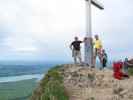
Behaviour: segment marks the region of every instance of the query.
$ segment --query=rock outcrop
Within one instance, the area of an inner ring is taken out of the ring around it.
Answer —
[[[70,98],[70,100],[133,100],[133,77],[128,78],[130,79],[120,80],[120,81],[113,78],[113,73],[111,70],[107,69],[101,71],[97,69],[92,69],[86,66],[70,65],[64,65],[64,66],[61,71],[62,74],[64,78],[64,85],[67,92]]]
[[[69,100],[133,100],[133,77],[131,77],[128,79],[121,80],[117,80],[113,78],[113,74],[112,70],[107,69],[101,70],[89,68],[88,66],[84,66],[69,64],[65,64],[64,66],[63,64],[61,68],[59,68],[59,71],[63,78],[63,84],[65,88],[65,90],[68,96],[69,96]]]

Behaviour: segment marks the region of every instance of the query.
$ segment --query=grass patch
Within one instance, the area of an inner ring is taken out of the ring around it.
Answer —
[[[32,95],[32,91],[36,88],[33,88],[36,86],[36,82],[35,79],[30,79],[32,80],[26,80],[15,82],[1,83],[0,84],[0,100],[28,100],[28,98]]]
[[[57,66],[48,71],[44,78],[42,79],[40,83],[40,87],[37,89],[36,90],[31,98],[31,100],[69,100],[69,99],[66,93],[65,94],[65,90],[63,84],[63,78],[60,72],[61,71],[59,71],[62,66]]]
[[[130,76],[133,76],[133,68],[129,68],[128,72]]]

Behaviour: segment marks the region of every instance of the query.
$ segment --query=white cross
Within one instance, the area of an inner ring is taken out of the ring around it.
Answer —
[[[86,2],[86,38],[87,38],[85,42],[85,54],[84,61],[85,59],[85,64],[87,64],[91,66],[94,66],[93,57],[93,50],[92,35],[92,30],[91,15],[91,4],[92,4],[98,8],[102,10],[104,9],[103,5],[99,2],[95,0],[85,0]]]

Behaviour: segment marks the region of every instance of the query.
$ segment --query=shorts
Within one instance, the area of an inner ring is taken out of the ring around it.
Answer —
[[[72,53],[72,57],[76,57],[81,58],[81,54],[80,50],[73,50]]]

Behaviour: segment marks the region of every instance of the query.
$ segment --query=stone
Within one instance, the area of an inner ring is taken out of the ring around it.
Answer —
[[[79,66],[75,65],[66,65],[65,68],[62,73],[63,73],[64,77],[64,83],[65,87],[70,94],[69,93],[70,99],[71,100],[94,100],[90,97],[94,97],[94,99],[95,100],[133,100],[133,85],[132,87],[133,81],[133,77],[130,77],[130,79],[120,80],[122,81],[117,80],[113,78],[113,71],[108,69],[101,70],[101,71],[97,69],[92,69],[88,67]]]

